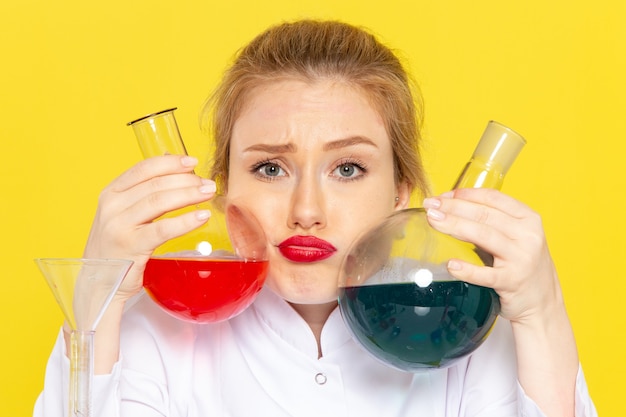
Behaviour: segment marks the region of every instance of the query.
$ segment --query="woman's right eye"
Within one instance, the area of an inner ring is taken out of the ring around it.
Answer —
[[[285,174],[281,167],[277,164],[269,161],[265,161],[258,164],[254,166],[253,170],[256,176],[266,179],[272,179],[280,176],[284,176]]]

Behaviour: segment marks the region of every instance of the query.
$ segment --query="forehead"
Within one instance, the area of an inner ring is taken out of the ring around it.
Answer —
[[[234,125],[233,139],[242,135],[247,138],[254,130],[254,136],[262,138],[264,133],[271,136],[282,130],[282,135],[297,137],[301,134],[307,136],[317,131],[321,135],[339,136],[352,135],[374,136],[373,139],[389,140],[382,118],[365,93],[361,89],[341,80],[324,79],[312,81],[289,78],[259,84],[249,91]]]

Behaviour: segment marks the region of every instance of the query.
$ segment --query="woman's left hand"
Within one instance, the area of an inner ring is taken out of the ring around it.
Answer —
[[[501,303],[501,315],[513,322],[521,322],[545,318],[550,310],[562,304],[562,296],[557,274],[546,241],[540,216],[526,205],[496,190],[490,189],[457,189],[437,197],[427,198],[424,203],[431,226],[440,231],[474,244],[494,256],[493,267],[473,265],[459,260],[451,260],[448,265],[449,272],[456,278],[471,283],[492,288],[498,293]]]

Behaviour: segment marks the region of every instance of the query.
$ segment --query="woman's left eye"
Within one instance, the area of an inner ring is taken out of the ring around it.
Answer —
[[[334,174],[343,179],[354,179],[358,178],[364,174],[365,170],[362,166],[354,162],[343,162],[334,169]]]

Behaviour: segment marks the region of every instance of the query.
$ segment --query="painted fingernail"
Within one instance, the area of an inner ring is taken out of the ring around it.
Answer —
[[[181,159],[181,164],[186,167],[190,167],[195,166],[198,164],[198,159],[194,157],[188,156],[183,156]]]
[[[427,209],[436,209],[440,207],[441,206],[441,202],[439,199],[435,198],[425,198],[423,201],[423,207]]]
[[[211,215],[211,212],[208,210],[199,210],[195,212],[196,218],[199,220],[204,220],[208,219]]]
[[[442,212],[438,210],[430,208],[426,212],[428,217],[434,220],[442,220],[445,218],[445,214]]]

